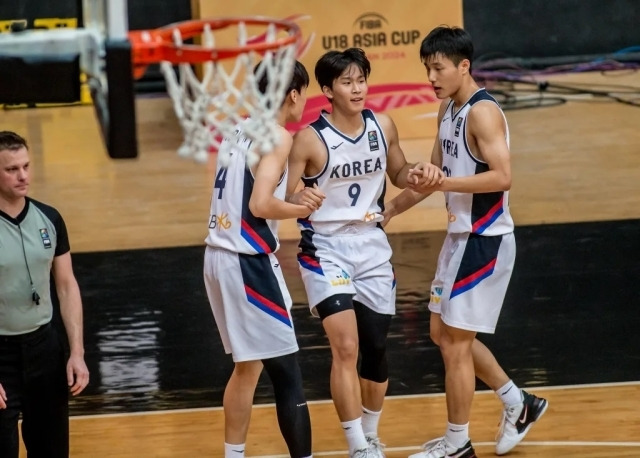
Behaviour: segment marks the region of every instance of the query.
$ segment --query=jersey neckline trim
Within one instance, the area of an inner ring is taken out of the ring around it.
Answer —
[[[30,203],[30,199],[27,197],[25,197],[25,203],[24,207],[18,215],[14,218],[4,212],[0,210],[0,217],[15,225],[19,225],[26,217],[29,210]]]

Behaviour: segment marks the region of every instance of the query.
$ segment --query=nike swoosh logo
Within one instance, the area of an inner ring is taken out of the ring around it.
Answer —
[[[518,420],[519,423],[524,424],[526,420],[527,416],[528,409],[528,405],[525,405],[523,412]]]
[[[504,395],[508,393],[513,387],[514,386],[510,386],[507,390],[500,394],[503,395]]]
[[[238,453],[243,453],[246,451],[243,449],[241,450],[232,450],[233,452]]]
[[[331,147],[332,150],[334,150],[341,146],[344,142],[339,143],[338,145],[332,146]]]
[[[444,118],[443,117],[442,122],[443,122],[451,118],[448,116]]]

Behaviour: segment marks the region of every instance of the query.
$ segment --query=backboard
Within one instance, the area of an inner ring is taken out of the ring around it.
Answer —
[[[137,145],[131,46],[128,37],[127,0],[82,0],[82,8],[77,29],[17,30],[7,33],[0,33],[0,104],[72,103],[80,100],[80,72],[86,75],[97,117],[108,154],[113,158],[136,158],[138,153]]]

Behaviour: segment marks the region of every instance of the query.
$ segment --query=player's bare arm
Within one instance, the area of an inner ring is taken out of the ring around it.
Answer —
[[[411,189],[406,189],[392,200],[385,204],[385,210],[383,214],[385,218],[383,226],[393,217],[406,211],[430,195],[437,190],[434,186],[442,183],[444,179],[444,175],[441,169],[442,159],[442,153],[437,134],[432,150],[430,163],[419,163],[410,168],[407,175],[408,187]],[[448,101],[443,101],[440,106],[437,121],[439,126],[446,108]]]
[[[303,205],[296,205],[280,200],[273,195],[287,165],[287,159],[292,143],[292,136],[283,129],[280,143],[271,153],[262,156],[254,170],[254,184],[248,207],[254,216],[266,219],[282,219],[303,217],[309,214],[309,208]]]
[[[444,179],[444,174],[441,169],[442,163],[442,152],[437,133],[432,149],[430,163],[419,163],[410,168],[407,175],[407,180],[409,189],[405,190],[385,205],[383,226],[387,224],[391,218],[406,211],[423,200],[437,190],[436,185],[441,185]],[[439,126],[446,110],[448,103],[447,99],[440,104],[437,120],[437,125]]]
[[[506,137],[506,128],[504,119],[498,107],[491,103],[478,103],[470,110],[467,120],[467,140],[473,155],[488,163],[489,171],[466,177],[447,177],[439,188],[443,191],[448,191],[470,193],[479,193],[505,191],[511,188],[511,179],[510,155]]]
[[[324,146],[312,129],[308,127],[298,132],[294,137],[288,160],[289,168],[289,172],[287,185],[286,200],[291,203],[307,206],[312,212],[320,207],[325,197],[324,193],[317,188],[304,187],[301,183],[301,178],[303,175],[310,176],[314,176],[321,172],[327,159],[327,154]]]
[[[439,127],[449,102],[449,98],[440,103],[437,119],[438,132],[436,134],[430,160],[430,163],[419,163],[409,170],[409,175],[407,179],[411,188],[416,191],[431,194],[435,189],[428,188],[442,183],[444,179],[444,174],[442,170],[442,152],[439,139]]]
[[[379,122],[387,143],[387,167],[386,172],[392,184],[397,187],[403,189],[407,187],[407,178],[409,169],[414,165],[407,163],[404,153],[400,146],[398,132],[396,126],[391,117],[385,114],[377,114],[376,116]]]
[[[435,186],[441,184],[445,178],[440,166],[442,160],[441,153],[440,144],[436,137],[432,151],[432,163],[419,163],[411,167],[408,171],[407,175],[408,187],[393,199],[385,204],[383,227],[388,223],[391,218],[406,211],[423,200],[437,190]],[[438,165],[433,164],[434,158],[438,163]],[[429,174],[430,170],[434,174]]]

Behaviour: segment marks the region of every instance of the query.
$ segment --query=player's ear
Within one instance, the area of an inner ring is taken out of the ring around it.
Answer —
[[[294,89],[289,92],[289,97],[291,101],[295,104],[297,102],[299,95],[298,91],[295,89]]]
[[[471,64],[469,60],[470,59],[464,59],[460,62],[459,67],[460,69],[462,74],[468,74],[470,69]]]
[[[322,89],[323,94],[329,99],[331,100],[333,97],[333,92],[331,88],[327,86],[323,86]]]

